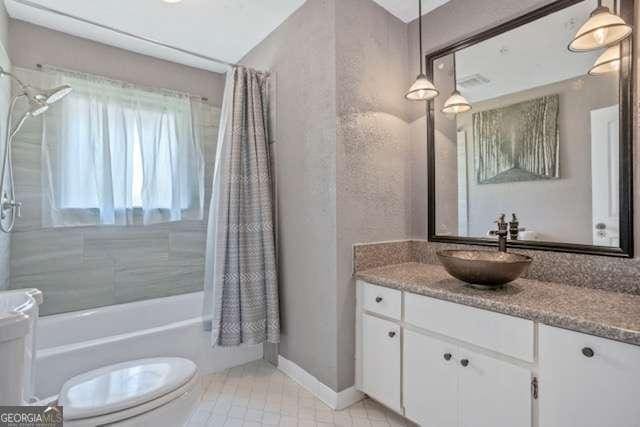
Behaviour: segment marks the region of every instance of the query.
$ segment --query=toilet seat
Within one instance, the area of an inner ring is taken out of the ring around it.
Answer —
[[[59,403],[63,408],[65,422],[69,421],[102,418],[108,418],[111,422],[132,417],[151,410],[173,400],[190,391],[195,386],[197,369],[195,364],[189,360],[181,358],[152,358],[131,361],[103,367],[71,378],[62,387],[59,397]]]

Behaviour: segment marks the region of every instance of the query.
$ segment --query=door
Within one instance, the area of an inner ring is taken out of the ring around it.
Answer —
[[[618,104],[608,107],[591,111],[591,164],[592,186],[592,224],[593,244],[599,246],[608,246],[619,247],[619,121]]]
[[[401,350],[400,337],[400,328],[397,324],[363,313],[362,336],[362,390],[375,400],[396,411],[401,413],[400,393],[401,389],[400,385],[401,375],[400,368],[401,364],[400,355]]]
[[[539,338],[540,348],[540,427],[640,427],[640,405],[637,400],[640,395],[640,347],[608,340],[567,330],[541,325]]]
[[[527,369],[504,362],[497,359],[467,350],[462,350],[456,362],[459,368],[459,399],[460,427],[528,427],[532,425],[532,400],[531,385],[532,373]]]
[[[457,352],[457,347],[439,340],[406,330],[404,334],[404,391],[403,396],[406,417],[424,427],[458,427],[458,366],[456,362]]]
[[[468,191],[467,168],[466,131],[457,131],[457,157],[458,179],[458,236],[468,236]]]

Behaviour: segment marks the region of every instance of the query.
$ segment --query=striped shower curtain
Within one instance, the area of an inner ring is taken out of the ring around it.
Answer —
[[[207,234],[204,313],[205,319],[211,320],[212,346],[236,346],[244,344],[279,343],[280,326],[274,230],[272,172],[270,166],[267,122],[267,76],[254,70],[242,67],[234,67],[228,72],[222,111]]]

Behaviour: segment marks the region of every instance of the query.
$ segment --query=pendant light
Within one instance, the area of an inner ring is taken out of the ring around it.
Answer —
[[[471,110],[472,108],[470,104],[465,97],[461,95],[457,88],[457,78],[456,59],[456,55],[454,51],[453,56],[453,68],[454,90],[451,95],[446,101],[442,110],[443,113],[448,114],[457,114],[466,112]]]
[[[413,84],[405,94],[405,99],[416,101],[426,101],[435,98],[439,93],[433,84],[424,73],[423,64],[422,35],[422,13],[421,0],[419,0],[419,50],[420,72]]]
[[[587,21],[578,31],[573,41],[569,44],[568,49],[574,52],[583,52],[611,46],[623,40],[631,34],[632,28],[620,17],[615,14],[610,12],[606,6],[602,6],[602,1],[598,0],[598,7],[591,13],[590,17]]]
[[[613,46],[609,48],[603,53],[599,56],[592,68],[589,70],[588,74],[593,76],[597,76],[609,73],[610,72],[616,72],[620,70],[620,44]]]
[[[613,72],[617,72],[620,70],[621,62],[621,48],[619,43],[608,48],[598,57],[593,66],[589,71],[588,74],[593,76],[597,76]],[[614,14],[617,14],[617,0],[614,0]]]

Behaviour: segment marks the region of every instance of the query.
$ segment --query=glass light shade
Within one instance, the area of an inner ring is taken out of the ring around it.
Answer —
[[[594,10],[588,20],[578,31],[574,39],[568,47],[570,51],[579,52],[589,51],[610,46],[619,42],[627,37],[631,34],[632,30],[631,26],[627,25],[621,17],[611,13],[607,7],[601,6]]]
[[[457,114],[466,112],[471,110],[472,108],[469,102],[456,90],[452,94],[446,101],[442,112],[446,114]]]
[[[593,76],[602,75],[611,72],[616,72],[620,70],[620,45],[616,45],[609,48],[599,56],[591,69],[589,70],[588,74]]]
[[[414,83],[405,94],[405,98],[409,100],[420,101],[425,101],[430,100],[436,97],[439,93],[431,81],[424,74],[420,74]]]

